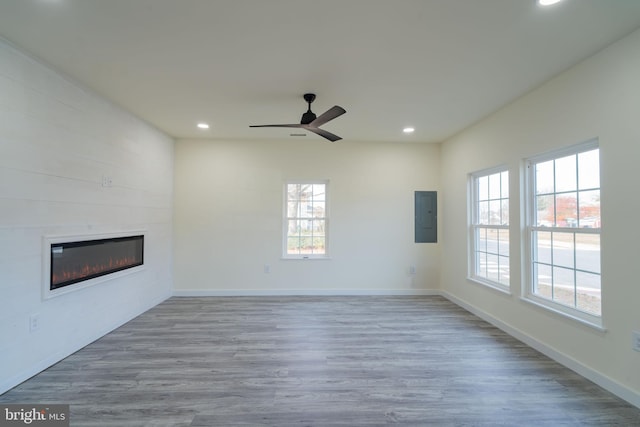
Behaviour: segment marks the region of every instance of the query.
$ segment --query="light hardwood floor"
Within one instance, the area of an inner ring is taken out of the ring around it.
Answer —
[[[230,297],[222,298],[172,298],[1,396],[0,403],[70,403],[72,426],[130,427],[141,426],[380,426],[640,426],[639,410],[441,297]]]

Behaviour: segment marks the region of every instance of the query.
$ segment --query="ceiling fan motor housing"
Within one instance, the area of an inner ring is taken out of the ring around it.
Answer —
[[[308,104],[308,111],[303,114],[300,122],[302,125],[306,125],[310,123],[314,120],[316,119],[316,115],[311,111],[311,103],[315,100],[316,96],[315,94],[311,93],[307,93],[303,95],[303,97]]]
[[[302,125],[306,125],[310,123],[316,119],[316,114],[315,114],[309,110],[303,114],[300,122]]]

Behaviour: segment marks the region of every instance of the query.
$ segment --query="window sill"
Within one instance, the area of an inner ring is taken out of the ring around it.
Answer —
[[[467,277],[467,280],[475,284],[480,285],[484,287],[501,293],[507,295],[512,296],[510,289],[506,286],[498,284],[494,282],[487,281],[472,277]]]
[[[550,303],[546,301],[539,301],[537,297],[533,296],[522,296],[520,299],[525,302],[550,312],[571,320],[580,324],[586,326],[599,332],[607,332],[607,330],[604,326],[601,319],[598,323],[571,313],[567,310],[560,309],[555,307]]]
[[[283,256],[280,260],[287,261],[318,261],[331,260],[331,258],[326,256]]]

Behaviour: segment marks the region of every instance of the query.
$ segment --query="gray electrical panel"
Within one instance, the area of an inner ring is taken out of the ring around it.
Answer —
[[[437,191],[415,191],[415,243],[437,243]]]

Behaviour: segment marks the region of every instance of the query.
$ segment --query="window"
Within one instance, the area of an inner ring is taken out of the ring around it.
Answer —
[[[323,181],[315,182],[289,182],[285,184],[285,213],[284,236],[284,256],[291,258],[321,258],[327,256],[327,226],[328,222],[327,211],[327,196],[328,182]]]
[[[510,282],[509,261],[509,172],[504,167],[485,171],[481,171],[471,175],[470,182],[471,217],[470,238],[470,275],[472,279],[508,291]]]
[[[527,227],[530,267],[528,284],[525,296],[548,307],[601,326],[600,232],[601,228],[599,150],[597,141],[591,141],[562,151],[537,157],[527,162],[529,187],[527,201]]]

